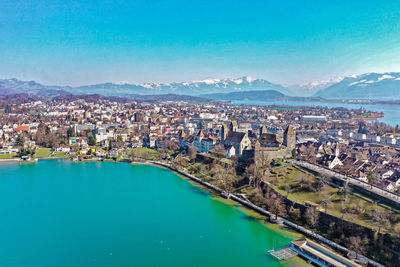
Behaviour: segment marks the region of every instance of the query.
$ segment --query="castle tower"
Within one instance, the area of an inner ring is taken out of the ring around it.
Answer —
[[[289,124],[285,131],[283,137],[284,137],[283,144],[284,145],[290,150],[291,150],[295,149],[296,145],[296,134],[292,126],[290,125]]]
[[[230,126],[230,131],[235,132],[237,132],[238,128],[238,124],[237,121],[231,121]]]
[[[268,131],[265,125],[262,125],[260,129],[259,130],[259,135],[262,136],[260,135],[264,134],[268,133]]]
[[[257,140],[254,147],[254,162],[256,166],[262,166],[261,151],[260,153],[261,147],[261,146],[258,140]]]
[[[226,124],[222,124],[221,131],[221,138],[222,142],[224,142],[229,132],[228,126]]]

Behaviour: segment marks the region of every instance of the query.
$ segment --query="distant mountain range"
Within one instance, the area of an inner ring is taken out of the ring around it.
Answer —
[[[314,96],[332,99],[363,99],[396,100],[400,99],[400,72],[391,72],[389,73],[370,73],[359,75],[355,75],[346,77],[341,81],[320,90]]]
[[[64,86],[52,86],[44,85],[31,81],[28,82],[15,79],[6,79],[0,80],[0,94],[28,93],[29,94],[57,94],[57,90],[74,94],[100,94],[106,96],[114,95],[119,96],[128,97],[140,94],[149,95],[169,94],[197,96],[201,94],[205,94],[220,93],[238,91],[275,90],[285,94],[291,94],[288,89],[280,85],[271,83],[262,79],[253,79],[247,76],[235,79],[209,79],[205,80],[188,82],[158,83],[133,84],[127,83],[107,83],[83,86],[76,87]]]
[[[254,79],[247,76],[234,79],[210,79],[188,82],[156,83],[133,84],[129,83],[106,83],[74,87],[69,86],[47,85],[43,85],[34,81],[23,81],[16,79],[0,79],[0,95],[20,94],[25,93],[29,95],[38,95],[51,97],[62,95],[82,95],[99,94],[105,96],[114,96],[134,98],[140,95],[166,95],[175,96],[180,95],[209,97],[215,99],[218,97],[229,98],[235,98],[242,97],[247,99],[254,98],[250,94],[260,95],[255,92],[268,92],[268,97],[273,97],[270,91],[272,90],[282,94],[284,99],[289,99],[286,97],[308,97],[312,96],[317,98],[334,99],[360,99],[383,100],[400,100],[400,72],[389,72],[387,73],[369,73],[365,74],[334,78],[327,81],[315,82],[287,87],[277,84],[272,83],[262,79]]]
[[[303,96],[311,96],[317,93],[317,92],[326,88],[343,80],[345,78],[343,77],[335,77],[328,80],[318,81],[314,81],[312,82],[295,85],[289,86],[288,88],[292,93],[292,95]]]
[[[228,93],[206,94],[201,96],[205,98],[217,100],[225,100],[230,101],[239,100],[262,101],[306,101],[311,102],[309,101],[319,102],[324,100],[318,97],[304,97],[290,96],[286,95],[274,90],[264,90],[262,91],[250,91],[234,92]]]

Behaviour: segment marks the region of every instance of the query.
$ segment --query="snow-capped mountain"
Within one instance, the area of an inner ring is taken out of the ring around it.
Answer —
[[[389,72],[387,73],[369,73],[358,75],[353,75],[346,77],[342,80],[317,92],[314,96],[318,96],[323,98],[342,99],[382,99],[389,100],[400,99],[400,72]]]
[[[14,79],[8,79],[0,80],[0,92],[19,93],[39,94],[43,91],[56,90],[60,90],[69,92],[73,94],[99,94],[107,96],[129,96],[139,94],[151,95],[158,94],[176,94],[197,96],[202,94],[225,93],[239,91],[271,90],[275,90],[285,94],[291,94],[288,89],[280,85],[271,83],[262,79],[256,79],[246,76],[241,78],[231,79],[207,79],[198,81],[186,82],[158,83],[133,84],[124,82],[116,83],[107,83],[83,86],[76,87],[62,86],[52,86],[42,85],[33,81],[27,82]]]
[[[73,89],[74,92],[79,93],[91,93],[95,92],[101,94],[108,95],[117,92],[122,95],[137,94],[173,94],[192,95],[197,96],[201,94],[222,93],[237,91],[264,90],[276,90],[283,93],[289,93],[289,91],[284,87],[280,85],[271,83],[262,79],[253,79],[249,76],[233,79],[207,79],[198,81],[184,82],[160,83],[128,84],[130,83],[119,84],[109,83],[78,87]]]
[[[43,85],[34,81],[23,81],[16,79],[0,79],[0,95],[19,93],[27,93],[31,95],[42,95],[49,96],[63,94],[98,94],[106,96],[120,96],[127,97],[139,95],[151,95],[170,94],[196,96],[211,94],[221,94],[234,92],[263,91],[274,90],[289,96],[314,96],[329,99],[357,99],[396,100],[400,100],[400,72],[389,72],[387,73],[371,73],[341,77],[336,77],[326,81],[318,81],[289,87],[289,89],[278,84],[271,83],[262,79],[254,79],[247,76],[234,79],[209,79],[187,82],[155,83],[151,83],[135,84],[126,82],[110,83],[106,83],[74,87],[67,86],[47,85]]]
[[[345,78],[343,77],[334,77],[328,80],[316,81],[315,81],[307,83],[299,84],[287,87],[292,93],[293,95],[300,96],[311,96],[315,94],[317,92],[326,88],[343,80]]]

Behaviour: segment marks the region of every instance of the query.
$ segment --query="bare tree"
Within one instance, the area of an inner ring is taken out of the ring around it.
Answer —
[[[317,225],[319,218],[319,214],[317,210],[313,207],[307,207],[305,213],[304,212],[304,217],[308,225],[313,228]]]
[[[386,228],[387,227],[390,225],[389,216],[389,215],[385,210],[381,209],[375,209],[372,214],[372,224],[377,227],[378,227],[378,234],[379,234],[382,227]]]
[[[393,226],[393,233],[398,237],[400,237],[400,223],[397,223],[397,224]]]
[[[282,200],[282,199],[272,194],[271,193],[268,197],[267,201],[266,205],[267,204],[269,211],[273,213],[275,215],[275,219],[277,219],[278,216],[282,216],[286,215],[286,212],[285,205]]]
[[[320,200],[320,205],[324,207],[325,214],[326,213],[328,213],[328,207],[329,209],[332,205],[332,202],[331,197],[334,196],[328,193],[330,192],[326,191],[323,191],[321,196],[322,198],[321,202]]]
[[[211,169],[211,175],[217,186],[224,190],[229,191],[233,190],[233,186],[236,179],[236,174],[234,169],[233,168],[229,168],[227,169],[218,164],[213,164],[212,168]]]
[[[250,165],[246,167],[245,171],[245,175],[249,178],[249,185],[253,185],[255,180],[255,176],[257,171],[255,164],[250,164]]]
[[[189,157],[192,161],[196,158],[197,152],[198,150],[196,146],[192,146],[188,148],[188,153]]]
[[[369,183],[372,189],[372,186],[375,182],[376,181],[376,177],[374,173],[370,170],[369,170],[367,174],[368,183]]]
[[[361,254],[365,252],[365,248],[364,243],[359,236],[352,236],[347,239],[347,246],[356,253],[356,259],[358,256],[358,254]]]

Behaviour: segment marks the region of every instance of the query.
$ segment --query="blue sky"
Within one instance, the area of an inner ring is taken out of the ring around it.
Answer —
[[[99,1],[90,0],[80,1],[40,0],[34,1],[0,0],[0,78],[17,78],[27,80],[34,80],[47,84],[76,85],[121,81],[138,82],[183,81],[210,78],[237,77],[247,75],[286,85],[316,80],[323,80],[335,76],[372,72],[400,71],[400,1],[381,1],[324,1],[320,0],[298,1],[285,0],[243,1],[179,1],[175,0],[161,1]]]

